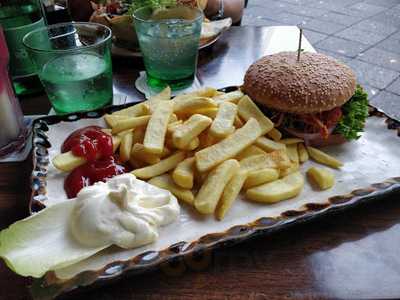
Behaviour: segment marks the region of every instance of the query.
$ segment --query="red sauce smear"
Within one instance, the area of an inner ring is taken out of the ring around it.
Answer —
[[[99,158],[112,156],[113,152],[113,148],[112,137],[108,134],[103,132],[101,127],[97,126],[88,126],[75,131],[70,135],[68,137],[64,142],[61,149],[62,153],[66,152],[71,151],[75,156],[84,157],[87,161],[92,162]]]
[[[104,181],[117,175],[125,173],[126,171],[125,167],[119,164],[114,156],[108,156],[92,162],[88,162],[85,164],[76,168],[69,174],[65,180],[64,184],[64,188],[67,194],[68,198],[75,198],[79,191],[84,187],[89,186],[99,181]]]

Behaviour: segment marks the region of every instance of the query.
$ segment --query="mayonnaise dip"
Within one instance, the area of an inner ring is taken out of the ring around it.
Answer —
[[[175,197],[168,191],[156,187],[138,179],[133,175],[128,173],[116,176],[105,182],[98,182],[91,186],[85,187],[77,195],[75,207],[73,211],[70,223],[71,235],[82,244],[89,247],[100,247],[114,244],[123,248],[133,248],[154,242],[158,237],[158,227],[166,225],[175,221],[180,213],[180,207]]]

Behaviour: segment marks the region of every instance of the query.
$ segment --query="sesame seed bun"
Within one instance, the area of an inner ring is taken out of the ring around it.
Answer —
[[[244,80],[243,91],[255,101],[260,104],[278,111],[297,114],[302,114],[315,113],[330,110],[336,107],[341,106],[352,97],[356,89],[356,77],[353,71],[347,66],[335,59],[326,55],[317,53],[302,53],[299,63],[297,60],[297,52],[282,52],[277,54],[266,56],[252,64],[247,71]]]

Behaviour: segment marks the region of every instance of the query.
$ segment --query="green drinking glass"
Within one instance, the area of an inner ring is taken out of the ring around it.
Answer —
[[[32,31],[23,38],[23,43],[35,65],[39,77],[46,91],[52,106],[57,114],[63,114],[80,111],[84,111],[96,109],[112,103],[113,94],[112,87],[111,38],[111,30],[106,26],[99,24],[82,22],[78,23],[73,22],[53,25]]]
[[[195,77],[197,62],[199,42],[203,18],[203,14],[200,9],[183,6],[175,6],[159,9],[155,9],[151,7],[143,7],[136,10],[133,14],[135,28],[143,57],[147,78],[147,82],[150,88],[155,91],[160,91],[168,85],[173,90],[177,90],[185,88],[191,85]]]

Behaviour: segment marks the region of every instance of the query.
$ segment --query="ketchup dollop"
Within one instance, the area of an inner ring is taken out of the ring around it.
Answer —
[[[87,161],[92,162],[96,160],[96,158],[108,157],[112,156],[113,152],[113,148],[112,137],[108,134],[102,131],[100,126],[88,126],[75,131],[71,134],[68,137],[64,142],[61,148],[62,153],[70,151],[76,156],[84,157]]]
[[[79,191],[84,187],[89,186],[99,181],[105,181],[110,178],[122,174],[126,172],[125,167],[117,163],[116,157],[110,156],[108,157],[104,157],[92,162],[88,162],[85,164],[76,168],[69,174],[65,180],[64,184],[64,188],[67,194],[68,198],[75,198]]]

